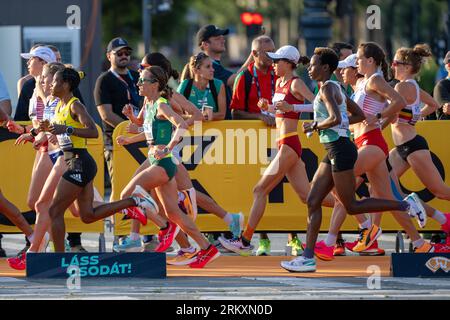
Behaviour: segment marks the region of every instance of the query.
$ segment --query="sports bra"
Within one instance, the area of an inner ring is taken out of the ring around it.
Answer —
[[[358,105],[364,113],[375,115],[382,112],[386,106],[388,102],[381,102],[368,95],[366,91],[366,85],[370,79],[376,76],[383,76],[379,73],[375,73],[369,78],[364,80],[359,83],[353,96],[353,101],[358,104]]]
[[[405,123],[409,124],[413,126],[420,120],[421,116],[421,107],[420,92],[420,88],[416,81],[413,79],[409,79],[404,82],[407,82],[412,83],[416,88],[416,99],[413,103],[408,105],[399,112],[399,115],[397,120],[396,123]]]
[[[280,81],[275,90],[275,95],[273,96],[272,101],[274,105],[280,101],[285,101],[290,104],[303,104],[305,100],[299,100],[290,92],[290,88],[293,81],[299,77],[294,77],[288,81],[282,86],[278,85],[282,82]],[[291,111],[289,112],[285,112],[277,111],[275,115],[278,118],[284,118],[298,120],[301,113]]]

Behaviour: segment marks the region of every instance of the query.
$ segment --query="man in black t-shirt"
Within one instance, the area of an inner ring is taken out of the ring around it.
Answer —
[[[253,59],[251,53],[247,60],[241,68],[235,73],[223,67],[220,61],[223,53],[226,51],[225,44],[225,35],[228,35],[229,31],[228,29],[220,29],[213,25],[207,25],[200,29],[197,34],[197,43],[201,50],[209,56],[213,60],[214,74],[214,78],[221,80],[225,84],[226,92],[227,110],[225,119],[231,119],[230,105],[232,96],[232,91],[236,77],[240,72],[245,70],[249,64]]]
[[[143,99],[139,96],[137,84],[139,77],[139,73],[128,69],[127,66],[129,63],[132,49],[124,38],[114,38],[109,42],[106,55],[111,64],[111,68],[107,71],[101,74],[97,79],[94,91],[95,102],[102,121],[105,147],[104,153],[110,178],[112,183],[113,178],[112,155],[112,145],[113,147],[112,135],[115,127],[120,123],[127,119],[122,112],[125,105],[130,104],[132,105],[136,115],[140,110]]]
[[[436,112],[436,118],[439,120],[450,120],[450,50],[446,55],[444,59],[444,63],[445,67],[449,74],[448,74],[447,78],[443,79],[437,83],[434,89],[434,93],[433,95],[435,100],[439,103],[440,107]]]

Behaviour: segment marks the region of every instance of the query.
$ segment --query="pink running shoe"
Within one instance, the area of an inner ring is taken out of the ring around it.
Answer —
[[[130,207],[126,209],[125,208],[122,212],[129,218],[138,220],[141,224],[145,226],[147,223],[147,217],[143,211],[138,207],[137,207],[133,206],[135,207]]]
[[[155,252],[163,252],[167,250],[170,247],[174,240],[180,229],[180,227],[174,223],[170,221],[168,221],[168,227],[164,229],[161,229],[158,234],[159,245],[155,248]]]
[[[330,261],[334,259],[334,255],[333,254],[334,250],[334,246],[327,246],[323,240],[321,241],[316,243],[314,250],[314,252],[317,258],[318,258],[325,261]]]
[[[194,268],[203,268],[207,263],[211,262],[220,256],[220,252],[218,250],[214,245],[210,245],[208,249],[199,251],[199,252],[196,257],[195,261],[189,264],[189,267]]]
[[[11,268],[18,270],[25,270],[26,268],[26,253],[23,253],[20,257],[19,259],[8,259],[8,263]]]

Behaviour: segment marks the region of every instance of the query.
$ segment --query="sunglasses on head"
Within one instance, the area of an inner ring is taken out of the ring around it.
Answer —
[[[147,64],[139,64],[139,70],[142,71],[146,68],[151,67],[151,65]]]
[[[156,83],[159,81],[155,78],[139,78],[138,81],[138,85],[142,85],[146,82],[148,82],[152,84],[155,83]]]
[[[208,57],[208,55],[203,52],[198,53],[195,57],[194,62],[195,66],[196,65],[202,60]]]
[[[399,66],[400,65],[411,65],[408,63],[396,60],[395,59],[392,63],[392,66],[395,67]]]
[[[131,52],[129,51],[121,51],[117,52],[114,52],[114,54],[118,56],[118,57],[127,56],[127,57],[131,55]]]

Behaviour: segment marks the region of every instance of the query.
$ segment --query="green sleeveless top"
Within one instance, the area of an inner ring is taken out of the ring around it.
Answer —
[[[341,137],[350,138],[351,134],[349,127],[349,121],[347,113],[346,98],[342,88],[336,81],[328,80],[323,84],[330,83],[337,85],[340,90],[342,96],[343,102],[338,106],[341,114],[341,123],[333,127],[322,130],[319,131],[319,135],[320,143],[328,143],[336,141]],[[324,102],[320,98],[320,94],[317,94],[314,103],[314,121],[320,122],[328,118],[329,114]]]
[[[146,104],[145,109],[144,123],[143,125],[144,131],[148,145],[167,145],[171,141],[173,129],[172,123],[168,120],[164,119],[157,119],[157,111],[160,103],[165,103],[169,105],[167,99],[161,97],[157,101],[152,104],[148,103]]]

